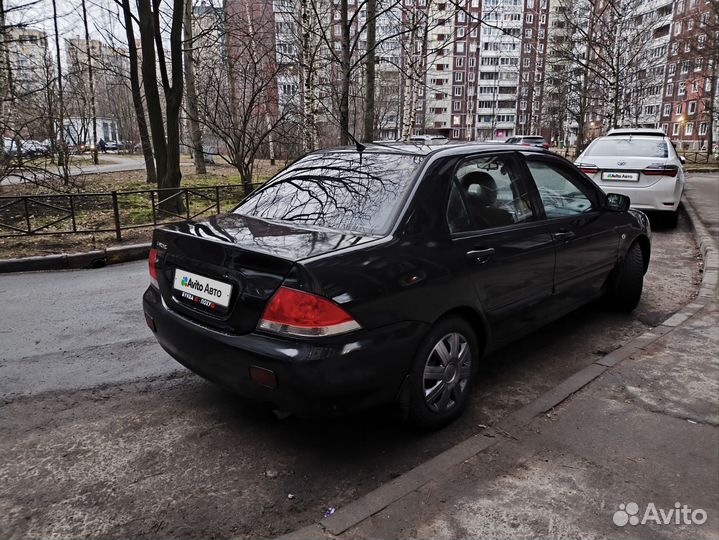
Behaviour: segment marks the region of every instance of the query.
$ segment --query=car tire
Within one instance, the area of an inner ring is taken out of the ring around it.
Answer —
[[[624,258],[615,269],[613,279],[609,290],[608,299],[609,305],[615,309],[628,312],[633,310],[638,304],[640,300],[643,288],[644,266],[643,256],[641,248],[637,242],[631,245]]]
[[[679,214],[678,209],[676,211],[670,212],[665,213],[663,223],[665,227],[672,229],[676,228],[678,224],[678,216]]]
[[[416,353],[410,377],[410,395],[408,417],[409,423],[422,430],[434,430],[446,426],[459,416],[465,408],[476,375],[479,359],[479,347],[475,332],[467,321],[461,317],[451,316],[440,320],[431,329]]]

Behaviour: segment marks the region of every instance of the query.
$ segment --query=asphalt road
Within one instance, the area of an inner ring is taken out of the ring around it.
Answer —
[[[139,298],[148,281],[145,262],[94,270],[0,276],[3,315],[0,324],[0,456],[0,538],[16,538],[56,536],[118,538],[178,537],[183,538],[271,537],[317,520],[328,508],[341,506],[511,413],[583,367],[662,320],[693,298],[699,281],[696,246],[683,218],[677,231],[655,230],[653,254],[640,307],[631,315],[612,313],[593,304],[502,350],[490,357],[464,417],[448,428],[432,434],[418,434],[381,411],[331,421],[311,422],[290,418],[279,420],[185,371],[158,348],[143,321]]]

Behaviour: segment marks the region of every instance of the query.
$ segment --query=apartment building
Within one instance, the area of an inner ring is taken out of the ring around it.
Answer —
[[[717,102],[717,72],[716,59],[711,56],[716,54],[716,22],[711,19],[713,15],[709,2],[702,0],[676,0],[674,9],[661,112],[661,127],[680,148],[702,150],[707,144],[708,130],[715,129],[714,141],[717,141],[716,124],[710,116],[709,111],[711,101]]]
[[[52,60],[49,55],[48,48],[48,38],[44,31],[27,28],[11,28],[5,40],[7,46],[9,69],[12,74],[13,91],[16,95],[21,97],[44,87],[48,79],[48,71],[52,71]]]
[[[544,104],[543,95],[545,91],[545,75],[548,33],[549,7],[549,0],[525,0],[525,7],[522,19],[521,50],[519,69],[519,94],[517,108],[517,134],[524,135],[541,133],[544,124]]]

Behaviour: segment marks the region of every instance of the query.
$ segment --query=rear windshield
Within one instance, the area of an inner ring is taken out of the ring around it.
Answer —
[[[540,137],[522,137],[519,139],[523,141],[534,142],[544,142],[544,138]]]
[[[414,155],[343,152],[309,155],[282,172],[265,187],[249,197],[236,209],[235,213],[273,220],[286,221],[368,234],[383,234],[388,232],[411,184],[415,172],[424,160],[424,156]]]
[[[668,148],[666,143],[663,139],[635,138],[631,137],[625,138],[619,138],[615,136],[611,138],[598,139],[591,144],[587,151],[586,156],[611,156],[634,157],[668,158]]]

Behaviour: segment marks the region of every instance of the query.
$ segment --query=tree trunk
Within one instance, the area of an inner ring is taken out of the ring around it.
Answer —
[[[133,23],[130,5],[130,0],[122,0],[122,6],[128,45],[130,77],[133,105],[135,112],[145,165],[146,171],[146,182],[149,184],[158,184],[157,175],[153,155],[153,150],[145,114],[142,92],[140,82],[137,50],[134,32]]]
[[[348,20],[348,0],[340,0],[341,30],[341,72],[340,95],[339,111],[340,129],[340,145],[348,145],[350,140],[349,135],[349,96],[351,71],[350,68],[350,30]]]
[[[365,87],[366,91],[366,95],[364,113],[364,142],[370,142],[374,139],[375,125],[375,60],[376,56],[375,52],[376,44],[376,0],[367,0],[366,5],[367,27],[367,38],[366,77]]]
[[[55,38],[58,90],[58,109],[59,113],[58,126],[60,137],[58,152],[58,165],[65,185],[69,184],[69,156],[65,136],[64,117],[63,75],[62,68],[60,42],[58,27],[56,0],[52,0],[53,18],[53,22]]]
[[[182,25],[184,9],[184,0],[173,0],[172,20],[169,34],[171,77],[168,73],[164,56],[163,41],[159,24],[159,1],[153,0],[155,11],[148,0],[138,0],[140,34],[142,53],[142,72],[155,157],[159,188],[171,189],[179,187],[181,180],[179,144],[179,119],[183,90],[182,38]],[[183,215],[184,203],[175,191],[166,191],[161,198],[160,209],[171,215]],[[157,81],[157,67],[159,63],[165,97],[164,118]]]
[[[86,4],[85,0],[81,0],[81,4],[86,44],[86,53],[88,68],[88,72],[90,92],[91,108],[92,132],[92,142],[91,146],[93,162],[96,166],[99,162],[98,157],[97,139],[97,118],[95,92],[91,50],[88,26]]]
[[[313,51],[315,45],[310,21],[311,17],[310,8],[308,4],[310,0],[300,0],[300,12],[299,16],[301,23],[301,62],[302,90],[301,97],[304,122],[302,127],[304,135],[303,145],[304,151],[309,152],[317,148],[317,103],[315,91],[316,81],[316,69]]]
[[[206,169],[199,118],[196,89],[195,84],[195,76],[193,50],[193,35],[192,20],[193,0],[186,0],[184,16],[185,44],[184,53],[185,72],[186,98],[189,129],[193,151],[195,168],[197,174],[206,174]]]

